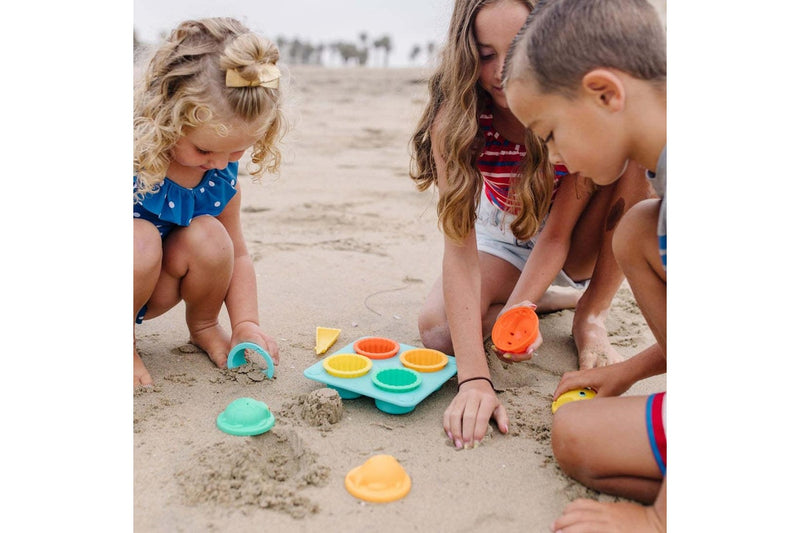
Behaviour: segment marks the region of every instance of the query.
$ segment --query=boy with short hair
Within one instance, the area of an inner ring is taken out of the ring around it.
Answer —
[[[638,203],[623,218],[614,235],[614,252],[657,343],[626,361],[611,366],[564,374],[554,394],[556,398],[568,390],[589,386],[597,391],[597,399],[562,405],[554,416],[552,439],[554,453],[563,471],[590,488],[650,504],[606,503],[580,499],[569,504],[551,528],[566,533],[573,530],[658,531],[666,530],[666,457],[665,392],[645,397],[620,397],[635,381],[666,372],[666,47],[663,23],[648,0],[540,0],[517,36],[504,66],[504,86],[510,109],[525,126],[546,142],[551,159],[563,161],[571,172],[579,172],[602,186],[616,181],[632,160],[645,166],[659,198]]]

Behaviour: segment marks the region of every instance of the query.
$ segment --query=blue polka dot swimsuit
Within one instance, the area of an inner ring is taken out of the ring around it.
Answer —
[[[183,187],[166,177],[157,189],[133,204],[133,217],[148,220],[156,226],[163,240],[175,227],[188,226],[194,217],[202,215],[218,216],[237,192],[236,187],[238,176],[238,162],[232,162],[223,170],[213,169],[206,172],[199,184],[191,188]],[[146,304],[137,314],[136,323],[142,323],[147,309]],[[134,193],[136,190],[136,179],[134,175]]]
[[[199,184],[191,188],[184,187],[166,178],[157,189],[133,204],[133,217],[150,221],[156,226],[163,240],[176,226],[188,226],[194,217],[202,215],[218,216],[237,192],[236,187],[238,176],[238,162],[232,162],[223,170],[213,169],[206,172]],[[136,189],[136,179],[134,175],[134,192]]]

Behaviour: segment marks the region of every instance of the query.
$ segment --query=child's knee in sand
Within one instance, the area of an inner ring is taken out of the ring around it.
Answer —
[[[420,323],[419,333],[421,342],[424,347],[437,350],[447,354],[453,353],[453,346],[450,331],[446,323],[442,324],[438,324],[431,326],[424,326]]]

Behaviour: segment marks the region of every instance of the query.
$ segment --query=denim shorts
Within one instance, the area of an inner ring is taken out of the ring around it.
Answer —
[[[513,215],[505,212],[492,203],[485,195],[481,193],[481,200],[478,210],[475,230],[476,230],[477,247],[479,251],[493,255],[506,261],[522,271],[536,241],[536,236],[528,240],[521,241],[514,236],[509,225],[513,222]],[[571,279],[562,269],[551,284],[556,286],[569,287],[582,290],[588,286],[589,280],[577,282]]]

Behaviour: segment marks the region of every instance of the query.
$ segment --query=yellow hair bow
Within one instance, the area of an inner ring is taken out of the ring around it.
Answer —
[[[262,67],[257,80],[250,81],[243,78],[236,69],[228,69],[226,72],[226,87],[247,87],[260,86],[270,88],[278,88],[279,84],[279,79],[281,75],[280,69],[274,64],[267,64]]]

